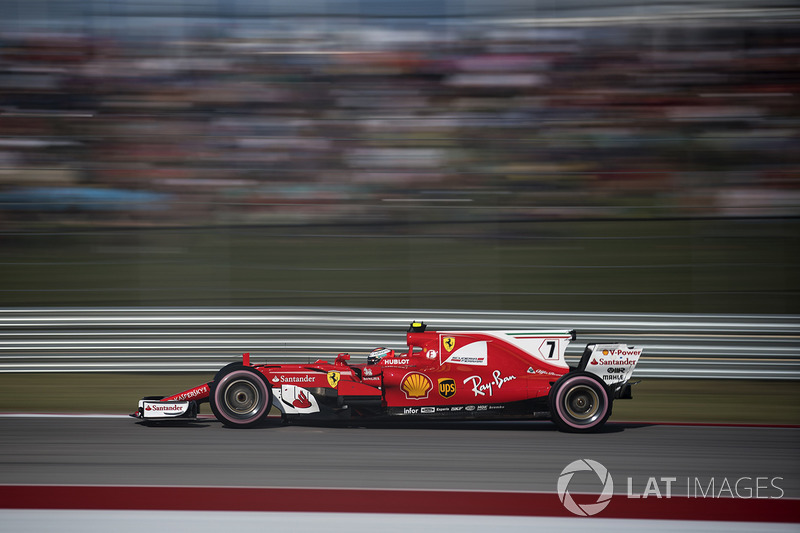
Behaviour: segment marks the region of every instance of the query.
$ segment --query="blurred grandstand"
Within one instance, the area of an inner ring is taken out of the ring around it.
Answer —
[[[430,221],[696,217],[796,217],[800,212],[798,133],[800,129],[799,9],[793,4],[736,1],[665,3],[470,1],[407,2],[323,0],[312,2],[201,1],[13,0],[5,3],[0,29],[0,223],[7,229],[42,225],[145,226]]]

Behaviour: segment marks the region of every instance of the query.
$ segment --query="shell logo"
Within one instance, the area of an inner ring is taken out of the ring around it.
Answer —
[[[430,391],[433,387],[432,380],[423,374],[415,372],[411,372],[403,378],[400,388],[405,392],[406,399],[417,400],[427,398]]]
[[[602,352],[603,355],[606,356],[609,354],[608,350],[605,350],[605,348]]]

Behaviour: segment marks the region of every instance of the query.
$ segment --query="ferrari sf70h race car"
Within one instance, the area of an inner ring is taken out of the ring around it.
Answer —
[[[262,424],[274,406],[285,423],[297,419],[348,419],[354,417],[416,417],[430,419],[551,419],[562,431],[579,432],[598,430],[610,416],[614,400],[631,398],[631,376],[643,350],[623,344],[588,344],[577,367],[569,367],[564,356],[567,345],[576,338],[575,331],[426,331],[425,323],[413,322],[407,332],[408,351],[400,354],[385,348],[373,349],[365,363],[351,364],[349,354],[340,353],[333,363],[322,360],[309,364],[251,364],[249,354],[219,370],[212,381],[168,397],[147,397],[139,401],[138,411],[130,415],[147,422],[196,420],[199,403],[208,402],[215,417],[227,427],[245,428]]]

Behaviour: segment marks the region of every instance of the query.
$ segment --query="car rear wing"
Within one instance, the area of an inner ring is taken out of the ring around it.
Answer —
[[[586,346],[576,371],[587,372],[598,376],[617,398],[630,398],[630,386],[629,381],[644,349],[623,344],[615,343],[613,344],[590,344]]]

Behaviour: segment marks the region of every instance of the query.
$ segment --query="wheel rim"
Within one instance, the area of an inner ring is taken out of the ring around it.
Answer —
[[[241,416],[250,414],[258,407],[260,394],[254,384],[247,380],[236,380],[229,384],[225,389],[224,398],[225,405],[231,413]]]
[[[577,421],[585,423],[593,421],[598,415],[601,405],[601,401],[597,392],[590,387],[585,385],[577,385],[570,388],[564,396],[564,406],[570,417]]]

